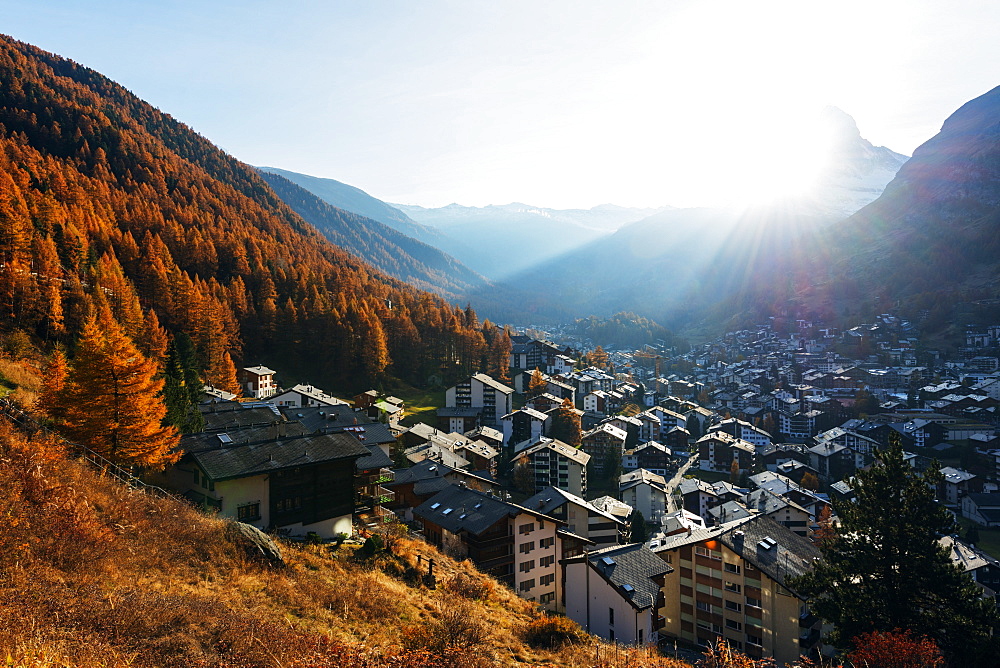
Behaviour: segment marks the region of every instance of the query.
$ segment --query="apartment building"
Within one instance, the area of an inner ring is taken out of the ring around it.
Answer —
[[[779,664],[790,663],[819,649],[820,621],[810,614],[803,601],[787,584],[791,579],[808,571],[821,554],[811,542],[764,515],[754,515],[714,527],[667,536],[654,551],[674,570],[665,575],[662,635],[706,646],[722,636],[735,648],[754,658],[772,658]]]

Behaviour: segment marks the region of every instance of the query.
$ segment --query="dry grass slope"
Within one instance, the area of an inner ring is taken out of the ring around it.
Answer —
[[[521,665],[581,668],[588,666],[672,667],[687,665],[634,652],[598,647],[572,624],[543,618],[532,605],[464,563],[454,562],[423,543],[397,535],[387,535],[386,549],[363,559],[346,545],[335,552],[327,546],[284,546],[287,568],[275,569],[250,560],[226,538],[224,522],[203,515],[177,501],[153,498],[125,487],[64,456],[57,444],[40,437],[28,438],[0,424],[0,565],[0,658],[15,668],[142,666],[198,668],[318,668],[328,666],[367,668],[483,667]],[[431,591],[421,583],[418,556],[435,559],[439,586]]]

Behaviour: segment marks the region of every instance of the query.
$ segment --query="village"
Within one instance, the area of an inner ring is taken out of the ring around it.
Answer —
[[[923,351],[931,365],[918,366],[915,329],[904,320],[885,314],[876,322],[841,332],[799,320],[791,334],[777,335],[771,327],[735,332],[684,354],[655,349],[587,352],[525,335],[512,336],[509,384],[478,372],[449,388],[430,422],[407,419],[405,401],[373,390],[342,400],[308,384],[281,388],[279,373],[262,365],[239,370],[243,398],[205,386],[200,407],[205,429],[181,438],[182,459],[163,474],[163,483],[201,508],[294,540],[322,542],[375,534],[391,525],[404,526],[451,556],[469,560],[545,610],[565,614],[593,635],[622,644],[703,648],[720,637],[749,656],[787,662],[821,651],[822,624],[789,582],[808,571],[820,555],[814,536],[837,521],[831,501],[852,498],[852,476],[892,442],[902,444],[909,465],[922,471],[935,459],[947,461],[936,496],[968,529],[965,534],[941,538],[951,555],[991,599],[1000,583],[996,544],[978,546],[980,533],[1000,525],[1000,439],[997,435],[1000,377],[996,352],[1000,327],[970,332],[960,361]],[[836,350],[862,351],[865,355],[849,359]]]

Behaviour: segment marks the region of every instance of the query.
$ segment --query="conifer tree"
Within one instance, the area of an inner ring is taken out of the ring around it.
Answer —
[[[38,408],[48,415],[56,424],[61,423],[63,405],[61,397],[64,389],[68,373],[68,365],[65,355],[61,349],[57,348],[50,356],[45,369],[45,379],[42,390],[37,403]]]
[[[117,462],[155,468],[175,460],[176,456],[172,451],[180,438],[174,426],[162,426],[167,409],[160,394],[164,381],[157,377],[156,362],[146,359],[106,309],[98,316],[91,316],[85,321],[76,356],[61,393],[64,429],[68,438]]]
[[[548,387],[547,382],[538,368],[536,366],[530,377],[527,392],[528,399],[532,399],[544,393]]]
[[[574,405],[570,399],[566,397],[560,407],[553,412],[548,434],[551,438],[559,440],[578,449],[581,445],[581,439],[582,433],[580,416],[576,413]]]
[[[834,501],[834,508],[841,521],[833,537],[819,545],[824,557],[812,571],[791,584],[797,591],[811,597],[811,609],[835,627],[830,640],[843,649],[851,646],[859,635],[875,631],[907,630],[935,640],[954,665],[978,665],[990,650],[992,629],[999,621],[993,602],[981,598],[980,590],[966,573],[952,564],[947,551],[937,541],[954,530],[954,518],[935,498],[934,489],[942,476],[936,467],[918,475],[905,461],[898,438],[879,454],[879,460],[870,470],[857,472],[853,485],[857,501]]]

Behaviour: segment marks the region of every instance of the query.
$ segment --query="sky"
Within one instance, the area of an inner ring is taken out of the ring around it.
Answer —
[[[555,208],[586,208],[605,203],[639,207],[723,205],[757,191],[780,193],[810,168],[823,146],[814,121],[827,104],[853,115],[865,139],[907,155],[937,132],[954,109],[1000,84],[1000,2],[952,0],[801,2],[681,0],[638,1],[404,0],[282,0],[0,0],[0,31],[93,68],[185,123],[246,163],[278,167],[350,183],[385,201],[425,206],[506,204],[514,201]]]

